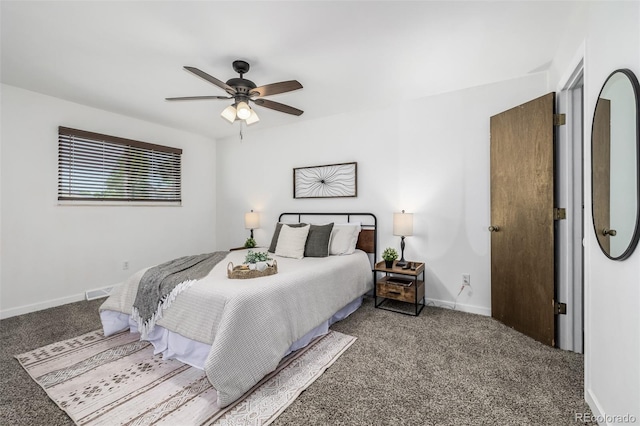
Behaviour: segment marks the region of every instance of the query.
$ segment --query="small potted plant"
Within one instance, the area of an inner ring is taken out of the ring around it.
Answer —
[[[244,246],[244,248],[252,248],[256,247],[256,242],[254,238],[249,238],[245,241]]]
[[[256,252],[249,250],[245,258],[244,264],[248,264],[250,270],[256,269],[260,271],[264,271],[267,266],[267,261],[271,260],[267,252]]]
[[[398,258],[398,254],[396,250],[394,248],[388,247],[383,252],[382,257],[385,262],[385,267],[388,268],[392,268],[393,266],[393,262]]]

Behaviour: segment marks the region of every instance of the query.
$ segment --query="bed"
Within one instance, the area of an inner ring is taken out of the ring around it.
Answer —
[[[317,336],[327,333],[330,325],[354,312],[361,305],[363,295],[371,290],[373,285],[372,265],[377,251],[377,224],[375,216],[369,213],[281,213],[278,222],[293,225],[276,227],[283,230],[278,240],[277,253],[284,251],[283,234],[293,232],[294,226],[306,223],[318,224],[334,223],[331,235],[330,248],[345,234],[341,229],[361,228],[354,236],[355,247],[350,254],[295,258],[270,255],[277,261],[278,274],[245,280],[228,279],[227,274],[229,263],[240,265],[248,250],[233,250],[203,278],[193,282],[172,299],[170,306],[161,312],[150,331],[145,329],[143,336],[166,358],[174,358],[203,370],[218,393],[218,406],[224,407],[239,398],[268,373],[274,370],[282,358],[291,352],[305,346]],[[137,272],[116,288],[99,309],[105,335],[110,335],[128,328],[133,332],[139,331],[133,308],[140,280],[149,268]]]

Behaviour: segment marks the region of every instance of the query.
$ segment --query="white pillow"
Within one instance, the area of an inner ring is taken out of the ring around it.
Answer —
[[[287,225],[283,225],[280,232],[275,252],[277,256],[294,258],[297,259],[302,259],[304,256],[304,251],[306,242],[310,227],[310,225],[295,228]]]
[[[329,244],[329,255],[345,255],[354,253],[361,228],[360,223],[349,223],[345,224],[335,224],[333,228]]]

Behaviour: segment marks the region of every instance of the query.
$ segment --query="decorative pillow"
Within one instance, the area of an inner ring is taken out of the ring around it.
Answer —
[[[346,224],[335,224],[332,231],[329,246],[329,255],[337,255],[350,254],[354,253],[361,227],[360,223],[348,223]]]
[[[311,224],[305,247],[304,254],[305,257],[328,257],[329,253],[329,243],[334,223],[330,223],[325,225],[317,225]]]
[[[284,223],[278,222],[275,229],[268,251],[272,253],[275,253],[278,240],[281,229]],[[287,226],[294,227],[302,227],[306,225],[305,223],[297,223],[295,224],[286,224]]]
[[[275,253],[277,256],[294,258],[297,259],[302,259],[304,256],[305,245],[309,233],[310,225],[305,225],[301,227],[282,226],[279,235]]]

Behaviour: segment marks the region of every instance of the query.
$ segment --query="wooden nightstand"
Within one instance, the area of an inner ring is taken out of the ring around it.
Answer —
[[[418,316],[425,305],[425,264],[421,262],[411,262],[415,267],[415,269],[405,269],[395,266],[395,260],[393,268],[387,268],[384,261],[376,264],[374,270],[376,273],[376,283],[374,287],[374,303],[376,308],[384,309],[409,315]],[[391,308],[382,305],[389,300],[394,300],[407,303],[414,304],[414,313]],[[378,272],[385,274],[381,279],[377,279]],[[378,303],[378,298],[383,299]]]

